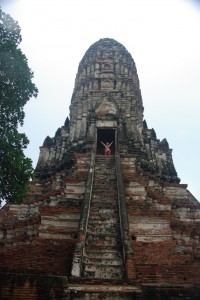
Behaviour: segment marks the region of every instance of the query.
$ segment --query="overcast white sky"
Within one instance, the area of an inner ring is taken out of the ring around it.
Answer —
[[[25,155],[31,157],[35,168],[39,154],[39,148],[47,135],[53,137],[58,127],[62,126],[67,116],[79,62],[90,45],[102,38],[112,38],[123,44],[131,54],[136,64],[142,92],[145,118],[149,128],[154,128],[159,139],[167,138],[169,145],[173,150],[173,160],[182,184],[187,182],[189,191],[200,201],[200,189],[199,185],[200,177],[200,120],[199,116],[200,108],[200,6],[199,0],[84,0],[0,0],[2,9],[19,22],[23,40],[20,47],[28,59],[29,66],[34,73],[34,81],[40,91],[37,99],[31,99],[25,108],[26,116],[23,130],[31,141]]]

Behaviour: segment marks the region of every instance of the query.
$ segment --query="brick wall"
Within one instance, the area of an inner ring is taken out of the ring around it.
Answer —
[[[63,292],[65,287],[67,283],[65,278],[61,277],[41,275],[36,274],[18,273],[9,273],[3,272],[5,273],[0,273],[0,299],[3,300],[60,300],[64,299]]]
[[[0,263],[0,270],[7,270],[21,272],[39,272],[49,274],[54,274],[62,276],[69,276],[71,271],[71,266],[73,253],[76,241],[76,239],[72,240],[58,240],[54,239],[50,240],[39,238],[30,244],[25,246],[24,244],[13,247],[8,247],[0,251],[1,258]]]

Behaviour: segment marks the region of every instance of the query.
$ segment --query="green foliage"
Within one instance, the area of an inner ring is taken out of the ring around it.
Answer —
[[[0,7],[0,198],[12,203],[20,203],[25,195],[27,190],[27,184],[33,171],[32,167],[32,163],[30,159],[25,157],[23,151],[29,142],[25,134],[18,132],[18,126],[23,124],[25,114],[24,113],[24,107],[27,102],[32,96],[36,97],[38,91],[34,83],[32,83],[33,74],[31,70],[29,69],[26,57],[18,47],[19,43],[21,42],[20,27],[9,15],[4,13]]]

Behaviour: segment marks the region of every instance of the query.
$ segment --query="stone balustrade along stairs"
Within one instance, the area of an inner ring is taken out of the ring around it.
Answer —
[[[96,155],[95,170],[92,195],[87,230],[85,248],[83,254],[82,277],[85,278],[101,279],[110,280],[108,279],[121,280],[124,276],[124,266],[122,254],[122,247],[120,229],[119,207],[118,202],[118,194],[116,173],[115,166],[115,156],[108,156]]]

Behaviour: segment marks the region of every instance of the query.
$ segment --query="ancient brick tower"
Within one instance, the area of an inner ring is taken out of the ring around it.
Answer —
[[[166,139],[159,141],[153,129],[149,129],[143,118],[143,107],[138,77],[134,61],[123,45],[111,39],[102,39],[91,46],[85,54],[79,66],[70,108],[70,119],[66,119],[64,126],[58,129],[53,138],[47,137],[40,149],[40,154],[33,181],[30,182],[30,193],[22,205],[6,205],[0,212],[0,299],[52,300],[81,299],[189,299],[200,299],[200,204],[187,189],[187,185],[181,184],[173,164],[171,150]],[[112,142],[110,156],[104,156],[104,148],[101,142]]]

